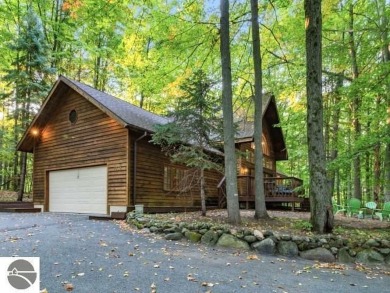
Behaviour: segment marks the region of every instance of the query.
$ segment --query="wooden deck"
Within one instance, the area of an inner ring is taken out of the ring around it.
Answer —
[[[302,207],[304,202],[307,202],[304,197],[303,181],[299,178],[293,177],[279,176],[281,177],[268,177],[264,178],[265,200],[267,204],[276,203],[283,203],[290,204],[293,211],[297,206]],[[254,176],[246,175],[238,175],[237,180],[240,207],[248,209],[254,207],[255,198],[254,183],[255,183]],[[218,186],[219,192],[219,200],[218,204],[220,208],[226,207],[226,202],[225,181],[223,179]]]
[[[7,212],[26,213],[30,213],[41,212],[41,209],[37,208],[34,208],[34,206],[32,202],[0,202],[0,212]]]

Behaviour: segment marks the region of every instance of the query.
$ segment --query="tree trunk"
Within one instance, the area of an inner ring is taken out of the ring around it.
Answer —
[[[337,148],[338,140],[339,129],[340,113],[340,108],[339,104],[341,100],[339,90],[343,85],[343,74],[339,74],[337,77],[337,81],[334,95],[334,99],[333,106],[335,109],[331,118],[331,124],[329,132],[329,158],[330,162],[336,160],[338,156],[338,146]],[[333,197],[335,186],[336,170],[331,170],[329,173],[329,183],[330,193]],[[337,204],[340,204],[340,195],[338,192]]]
[[[5,124],[5,116],[6,110],[4,104],[2,104],[1,126],[0,133],[0,150],[3,150],[4,148],[4,142]],[[5,162],[2,161],[4,160],[0,160],[0,190],[4,188],[5,180]]]
[[[18,182],[19,176],[18,172],[19,160],[19,152],[15,151],[14,154],[13,162],[12,175],[11,189],[14,191],[18,190]],[[19,129],[18,120],[18,116],[17,111],[18,113],[17,109],[15,112],[14,121],[14,141],[15,145],[17,144],[18,140],[18,127]]]
[[[21,156],[20,174],[18,191],[17,200],[18,201],[22,201],[23,199],[25,184],[26,173],[27,159],[27,153],[25,152],[23,152]]]
[[[389,29],[389,20],[388,16],[385,12],[387,3],[386,0],[382,0],[377,2],[378,12],[380,16],[380,31],[381,33],[380,38],[382,41],[382,60],[384,64],[389,64],[390,60],[390,52]],[[390,142],[385,143],[384,168],[384,202],[390,202]],[[386,83],[387,90],[384,96],[387,107],[387,120],[385,132],[387,138],[390,138],[390,86],[389,82]]]
[[[202,216],[206,216],[206,201],[205,184],[205,179],[204,170],[202,167],[200,170],[200,190],[201,202]]]
[[[363,192],[362,197],[366,202],[374,200],[373,199],[372,191],[371,178],[371,161],[370,152],[366,152],[365,157],[364,170],[365,168],[365,182],[364,187],[365,185]]]
[[[352,78],[353,80],[357,79],[359,75],[359,71],[357,63],[357,55],[354,37],[354,19],[353,4],[350,4],[349,13],[350,18],[349,35],[349,48],[352,65]],[[353,168],[354,172],[353,183],[354,188],[353,193],[353,197],[362,200],[361,181],[361,162],[359,154],[356,154],[353,160]],[[359,117],[359,114],[361,102],[360,97],[356,95],[352,103],[352,120],[354,132],[354,141],[355,144],[360,137],[361,133],[361,125]]]
[[[228,221],[233,224],[237,224],[241,223],[237,185],[237,178],[236,159],[234,135],[233,113],[232,100],[232,88],[231,65],[230,48],[229,25],[229,0],[221,0],[220,3],[221,16],[220,21],[220,49],[222,73],[222,99],[223,119],[224,139],[225,169],[226,185]]]
[[[380,182],[381,172],[380,167],[381,163],[380,152],[380,143],[377,143],[374,148],[374,175],[373,194],[373,200],[378,203],[379,201],[379,195],[381,191],[381,186]]]
[[[325,164],[325,157],[323,127],[322,79],[322,50],[321,45],[322,29],[321,0],[305,0],[304,3],[306,23],[306,80],[307,102],[307,128],[308,150],[309,172],[310,177],[309,188],[309,193],[311,201],[311,222],[313,226],[313,230],[318,233],[331,232],[333,228],[333,217],[331,197],[328,188]]]
[[[262,64],[260,48],[260,39],[258,17],[258,0],[251,0],[251,10],[252,16],[251,20],[252,24],[253,64],[254,68],[255,88],[255,92],[254,103],[255,107],[254,128],[254,139],[255,147],[254,151],[255,163],[255,219],[264,218],[268,218],[268,214],[266,209],[264,187],[263,159],[262,144]]]

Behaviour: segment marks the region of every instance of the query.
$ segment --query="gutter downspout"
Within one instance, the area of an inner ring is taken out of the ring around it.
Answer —
[[[133,150],[133,189],[132,196],[133,204],[135,207],[136,203],[136,186],[137,168],[137,143],[142,139],[147,136],[148,133],[145,130],[144,134],[139,137],[134,141]]]

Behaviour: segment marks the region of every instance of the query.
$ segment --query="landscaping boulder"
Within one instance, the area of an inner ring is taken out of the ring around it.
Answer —
[[[242,249],[249,250],[250,248],[247,242],[244,241],[230,234],[224,234],[218,239],[217,246],[225,247],[227,248]]]
[[[149,229],[151,233],[157,233],[161,232],[161,228],[159,228],[155,226],[151,226]]]
[[[195,243],[199,242],[202,236],[200,233],[189,231],[185,232],[185,236],[190,242],[194,242]]]
[[[356,257],[356,260],[359,262],[371,264],[380,263],[384,262],[384,256],[382,255],[378,252],[372,249],[367,249],[359,252]]]
[[[256,237],[252,235],[246,235],[245,237],[244,235],[244,240],[249,243],[252,243],[257,241],[257,237]]]
[[[390,265],[390,255],[388,255],[385,259],[385,264]]]
[[[316,248],[305,251],[301,251],[300,253],[300,256],[305,259],[312,260],[317,260],[323,262],[334,262],[335,260],[335,258],[331,252],[325,248],[321,247]]]
[[[180,240],[184,237],[183,236],[180,232],[173,232],[175,233],[170,233],[165,235],[165,239],[167,240],[171,240],[175,241]]]
[[[390,241],[383,239],[381,241],[381,246],[384,248],[390,248]]]
[[[291,257],[296,257],[298,254],[298,247],[296,243],[292,241],[279,241],[277,245],[277,250],[279,254],[284,256]]]
[[[355,261],[355,260],[349,253],[349,248],[345,247],[342,247],[338,252],[338,258],[339,262],[346,263],[354,263]]]
[[[268,238],[261,241],[257,242],[256,242],[252,244],[252,248],[259,252],[261,254],[267,254],[274,255],[276,252],[276,247],[275,242],[270,238]]]
[[[380,247],[380,243],[374,239],[370,239],[368,240],[367,240],[363,246],[364,247],[368,248],[375,247]]]
[[[211,231],[207,231],[201,238],[201,242],[206,245],[211,246],[215,245],[217,242],[219,238],[218,234],[216,232],[209,230]]]
[[[258,230],[254,230],[253,233],[253,234],[257,239],[261,241],[262,240],[264,239],[264,236],[262,232]]]

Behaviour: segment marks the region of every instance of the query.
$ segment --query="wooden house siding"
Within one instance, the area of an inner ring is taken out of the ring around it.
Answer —
[[[272,141],[271,133],[269,128],[270,126],[264,118],[263,120],[263,125],[262,134],[264,139],[262,142],[266,145],[262,148],[268,150],[268,154],[263,152],[263,164],[264,172],[265,176],[275,176],[276,172],[276,163],[274,151],[273,152],[274,147]],[[252,148],[252,141],[247,141],[245,142],[237,143],[237,146],[236,146],[240,153],[240,156],[238,160],[238,175],[254,175],[254,162],[250,162],[247,156],[247,152],[251,152],[254,157],[254,151]]]
[[[200,184],[188,184],[178,179],[188,176],[192,171],[184,166],[173,164],[167,156],[162,152],[160,147],[150,143],[150,137],[155,125],[168,123],[169,119],[152,113],[79,82],[60,76],[37,114],[23,136],[17,147],[19,151],[34,153],[33,194],[35,206],[55,210],[49,203],[50,198],[49,189],[53,196],[52,204],[57,203],[61,212],[61,205],[70,211],[76,210],[81,202],[86,206],[85,212],[101,213],[107,204],[107,213],[122,213],[138,204],[143,204],[147,211],[173,211],[192,208],[200,209]],[[287,152],[281,128],[272,126],[280,123],[274,97],[268,95],[263,100],[263,136],[267,145],[264,149],[264,175],[269,179],[276,176],[276,161],[288,159]],[[224,187],[223,174],[213,170],[205,171],[206,187],[206,205],[211,206],[223,205]],[[246,197],[252,196],[254,161],[254,156],[244,156],[237,161],[240,199],[246,191]],[[253,138],[253,122],[246,122],[236,136],[236,148],[242,152],[253,152],[251,145]],[[76,109],[78,116],[77,122],[72,124],[69,120],[69,113]],[[60,176],[53,180],[54,174],[66,174],[67,180]],[[91,208],[90,203],[100,204],[99,208]],[[100,186],[94,186],[92,182],[101,182]],[[78,172],[86,174],[79,179]],[[74,190],[81,191],[77,195]],[[58,170],[65,171],[49,173]],[[59,182],[64,184],[55,185]]]
[[[46,210],[48,206],[48,171],[103,165],[107,166],[108,174],[107,178],[108,182],[108,205],[128,205],[128,198],[129,192],[128,185],[128,130],[122,126],[76,92],[70,89],[64,95],[56,110],[47,121],[45,128],[41,132],[40,141],[35,142],[34,151],[34,162],[33,185],[34,203],[39,204],[45,204]],[[78,119],[73,126],[69,120],[69,114],[72,109],[77,111]]]
[[[182,193],[164,190],[164,166],[176,166],[182,168],[186,167],[173,164],[167,156],[166,157],[159,147],[149,142],[150,137],[147,137],[137,143],[137,160],[136,195],[136,204],[143,204],[146,208],[151,207],[180,207],[189,207],[200,206],[200,192],[198,187],[193,187],[187,192]],[[218,190],[217,186],[223,175],[216,171],[207,170],[205,173],[206,181],[206,194],[208,203],[216,205],[218,198]],[[132,140],[136,139],[137,135],[134,135]]]

